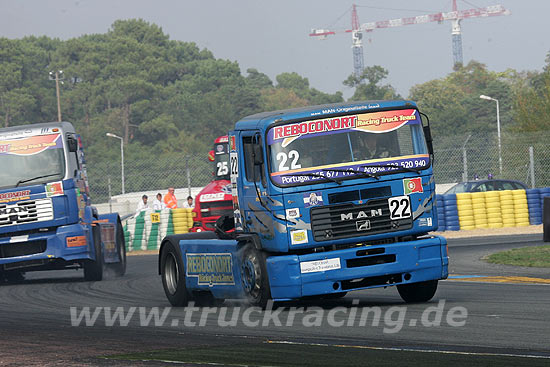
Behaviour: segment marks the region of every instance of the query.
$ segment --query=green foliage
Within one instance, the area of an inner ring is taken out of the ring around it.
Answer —
[[[380,66],[376,65],[371,67],[366,67],[358,78],[355,74],[350,75],[343,83],[344,85],[356,88],[354,95],[349,99],[353,101],[364,100],[377,100],[400,99],[401,97],[395,91],[391,85],[377,85],[388,76],[388,71]]]
[[[479,95],[486,95],[499,100],[501,128],[504,130],[512,124],[512,104],[514,96],[512,85],[513,73],[509,71],[498,73],[487,70],[486,66],[476,61],[472,61],[465,66],[457,66],[455,71],[444,78],[430,81],[413,87],[410,92],[410,98],[417,102],[422,111],[429,115],[434,139],[454,134],[482,134],[497,131],[496,118],[496,102],[479,99]]]

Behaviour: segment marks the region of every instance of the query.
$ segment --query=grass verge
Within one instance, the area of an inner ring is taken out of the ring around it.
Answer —
[[[489,255],[486,259],[487,262],[497,264],[531,267],[550,267],[550,245],[546,245],[542,246],[536,246],[513,249]]]
[[[187,348],[111,356],[108,359],[127,360],[176,362],[191,364],[220,364],[226,366],[294,366],[300,367],[317,366],[330,366],[343,365],[348,367],[372,365],[394,367],[398,365],[416,366],[437,365],[474,367],[479,366],[503,366],[507,365],[522,366],[548,366],[548,359],[531,358],[497,355],[474,355],[463,353],[407,351],[399,350],[382,350],[374,348],[355,346],[333,346],[304,344],[300,345],[268,343],[259,344],[244,344]]]

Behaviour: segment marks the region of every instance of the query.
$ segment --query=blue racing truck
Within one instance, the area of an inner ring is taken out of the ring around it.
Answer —
[[[215,223],[216,231],[168,236],[161,242],[159,268],[166,296],[173,306],[183,306],[191,300],[221,300],[231,298],[247,298],[253,305],[265,306],[268,300],[280,301],[311,297],[335,298],[343,296],[349,291],[396,285],[400,296],[407,302],[429,301],[435,294],[439,280],[448,277],[448,260],[446,239],[428,234],[437,229],[432,141],[427,117],[419,112],[415,103],[408,101],[368,101],[318,106],[256,114],[242,119],[229,134],[230,168],[234,215],[222,217]]]
[[[83,268],[85,280],[102,280],[104,269],[108,265],[119,277],[125,273],[126,257],[124,234],[118,214],[99,215],[95,207],[91,206],[82,141],[69,122],[56,122],[18,126],[0,129],[0,278],[10,281],[23,279],[25,272],[33,271]]]

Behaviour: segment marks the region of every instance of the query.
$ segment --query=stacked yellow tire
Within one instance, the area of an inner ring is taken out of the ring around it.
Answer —
[[[499,228],[503,227],[503,223],[501,207],[500,202],[500,195],[499,191],[490,191],[483,193],[485,197],[485,205],[487,214],[488,228]]]
[[[477,193],[471,193],[471,199],[475,228],[488,228],[488,216],[485,203],[485,193],[481,192]]]
[[[499,195],[503,227],[512,227],[516,226],[515,213],[514,202],[514,198],[511,190],[506,190],[502,191],[498,191]]]
[[[178,208],[172,210],[172,218],[174,229],[174,233],[177,234],[188,233],[190,228],[193,226],[193,220],[191,210],[190,208]]]
[[[529,226],[530,224],[529,213],[526,193],[525,190],[511,190],[513,203],[514,207],[514,212],[515,226]]]
[[[457,206],[459,218],[460,228],[465,230],[474,229],[475,227],[474,213],[472,203],[472,193],[456,193],[457,202]]]

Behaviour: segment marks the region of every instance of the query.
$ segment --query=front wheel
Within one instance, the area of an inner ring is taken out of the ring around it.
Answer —
[[[169,301],[172,305],[177,307],[186,306],[191,299],[186,287],[185,272],[182,259],[180,255],[172,241],[168,240],[168,243],[165,244],[160,255],[160,267],[163,286],[165,293]]]
[[[244,249],[243,253],[241,269],[241,277],[245,294],[248,300],[252,305],[264,308],[271,297],[268,276],[266,266],[266,254],[263,252],[258,250],[250,244],[247,244]]]
[[[436,292],[438,284],[438,279],[429,281],[414,283],[398,285],[397,286],[398,291],[401,297],[405,302],[409,303],[426,302],[432,299]]]

